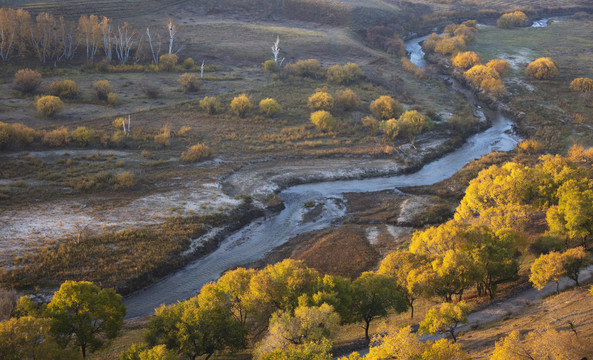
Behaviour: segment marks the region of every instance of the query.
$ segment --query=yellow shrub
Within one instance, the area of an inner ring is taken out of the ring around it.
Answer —
[[[452,60],[452,64],[457,67],[459,67],[465,70],[470,68],[476,65],[481,64],[481,61],[478,55],[474,52],[470,51],[461,52],[454,56]]]
[[[274,60],[271,59],[267,60],[263,63],[263,68],[264,72],[270,72],[270,73],[279,71],[278,70],[278,66],[276,62]]]
[[[233,99],[230,105],[231,111],[240,117],[244,117],[248,111],[252,108],[252,104],[248,96],[244,93]]]
[[[119,130],[123,130],[123,125],[124,123],[127,124],[127,119],[123,117],[119,117],[113,120],[112,125],[115,129]]]
[[[94,130],[90,129],[87,127],[79,127],[70,133],[73,140],[77,141],[79,143],[83,146],[87,146],[89,143],[93,141],[95,137],[95,133]]]
[[[178,56],[174,54],[165,54],[160,56],[159,61],[159,68],[161,71],[165,71],[169,72],[174,70],[176,65],[178,61]]]
[[[522,150],[529,153],[534,154],[541,152],[544,148],[543,145],[539,142],[535,140],[525,140],[520,143],[519,143],[518,147]]]
[[[395,118],[399,117],[403,111],[403,107],[400,103],[389,96],[381,96],[370,104],[370,110],[377,118],[382,119],[388,119]]]
[[[384,139],[393,140],[399,135],[400,129],[399,121],[394,118],[388,120],[380,122],[380,126],[383,132]]]
[[[570,89],[584,93],[588,93],[593,91],[593,79],[580,77],[582,78],[576,78],[572,81],[570,85]]]
[[[19,144],[19,143],[24,145],[32,143],[38,136],[38,132],[33,129],[29,128],[24,125],[19,123],[11,124],[0,122],[0,149],[8,147],[11,144]]]
[[[48,92],[52,95],[57,96],[61,98],[76,98],[80,94],[80,90],[74,81],[70,80],[64,80],[62,81],[55,81],[49,84],[48,88]]]
[[[434,51],[441,54],[446,55],[451,55],[461,51],[465,50],[466,44],[463,38],[459,36],[454,36],[452,37],[444,37],[439,40],[434,47]]]
[[[109,82],[108,80],[98,80],[94,82],[93,83],[93,87],[99,100],[106,101],[108,100],[108,94],[113,92],[113,88]]]
[[[200,81],[196,75],[194,74],[184,73],[179,77],[178,82],[184,89],[184,91],[191,92],[197,91],[199,89],[200,85]]]
[[[503,83],[500,79],[490,78],[486,78],[488,79],[483,80],[481,84],[480,85],[481,88],[487,91],[493,95],[497,97],[501,97],[505,92],[505,87]]]
[[[340,90],[336,92],[335,101],[338,107],[339,107],[346,111],[355,109],[360,107],[361,103],[360,99],[355,92],[350,89],[343,89],[345,90]]]
[[[371,116],[367,116],[361,119],[361,121],[363,126],[369,129],[369,130],[372,136],[377,135],[379,126],[379,122],[378,121],[375,117]]]
[[[64,105],[60,98],[52,95],[48,95],[38,98],[36,101],[36,108],[39,113],[47,117],[55,116],[54,115],[63,109]]]
[[[164,127],[160,129],[160,133],[155,136],[154,137],[154,141],[158,144],[159,144],[163,145],[167,147],[170,146],[171,130],[170,126],[164,126]]]
[[[107,94],[107,103],[111,106],[115,106],[118,104],[119,100],[118,94],[111,92]]]
[[[504,76],[504,75],[510,68],[510,67],[507,61],[498,59],[493,59],[486,64],[486,66],[495,70],[499,73],[500,76]]]
[[[321,91],[317,91],[317,92],[310,96],[308,100],[308,107],[312,110],[324,110],[328,111],[334,108],[334,99],[329,93]]]
[[[362,71],[359,65],[355,63],[348,63],[344,66],[336,65],[331,66],[328,70],[327,76],[329,81],[338,84],[348,84],[359,80],[362,75]]]
[[[515,11],[515,12],[503,14],[497,21],[498,27],[507,29],[516,27],[527,26],[529,25],[529,20],[523,12],[519,11]]]
[[[177,136],[183,137],[187,136],[192,127],[189,126],[182,126],[177,133]]]
[[[195,62],[191,57],[184,59],[183,64],[184,68],[189,70],[190,69],[194,68],[195,64]]]
[[[70,136],[66,127],[61,127],[61,128],[44,133],[42,137],[42,143],[51,147],[57,147],[67,145],[70,141]]]
[[[500,79],[499,73],[495,70],[491,68],[484,65],[476,65],[464,73],[466,80],[471,82],[476,86],[481,86],[484,80],[491,79]]]
[[[299,60],[294,64],[290,64],[285,67],[287,72],[293,75],[304,77],[318,78],[324,76],[324,72],[319,61],[315,59],[309,59],[307,60]]]
[[[123,189],[129,189],[135,186],[137,182],[136,181],[134,174],[133,174],[129,172],[123,172],[118,174],[117,174],[115,178],[116,184],[116,188]]]
[[[27,68],[16,71],[13,81],[13,85],[16,90],[26,93],[33,93],[42,82],[42,77],[40,73],[36,71]]]
[[[211,149],[206,145],[201,143],[197,143],[197,144],[190,147],[186,151],[181,154],[181,159],[185,162],[190,163],[195,162],[208,157],[212,155]]]
[[[261,100],[259,104],[259,107],[262,112],[268,116],[272,116],[282,111],[282,107],[281,106],[275,99],[271,98],[268,98]]]
[[[316,125],[319,129],[325,130],[333,128],[335,124],[335,120],[329,112],[324,110],[320,110],[315,112],[311,114],[311,122]]]
[[[526,69],[526,75],[538,79],[552,79],[557,75],[559,71],[557,66],[552,59],[546,57],[537,59],[528,65]]]
[[[215,114],[220,108],[220,104],[217,98],[213,96],[211,97],[205,96],[199,103],[202,110],[206,111],[210,114]]]

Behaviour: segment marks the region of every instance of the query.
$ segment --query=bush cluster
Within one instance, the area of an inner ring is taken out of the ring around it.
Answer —
[[[50,83],[48,87],[48,91],[51,95],[60,97],[61,98],[65,98],[72,99],[77,97],[80,93],[80,89],[74,81],[70,80],[64,80],[62,81],[55,81]]]
[[[342,66],[338,65],[334,65],[329,68],[327,72],[327,76],[329,81],[333,83],[340,84],[349,84],[358,81],[362,75],[362,70],[358,64],[354,63],[348,63]]]
[[[526,75],[533,78],[542,80],[545,79],[552,79],[558,74],[559,70],[557,66],[553,60],[547,57],[543,57],[537,59],[528,65],[525,71]]]
[[[271,98],[267,98],[260,101],[259,106],[261,112],[270,117],[282,111],[282,107],[275,99]]]
[[[285,68],[288,73],[297,76],[304,77],[317,78],[315,79],[321,78],[325,76],[325,72],[321,65],[319,61],[315,59],[310,59],[306,60],[300,60],[293,64],[288,64]]]
[[[64,106],[63,102],[56,96],[48,95],[38,98],[36,101],[36,108],[39,113],[47,117],[52,117],[58,112],[62,110]]]
[[[308,104],[309,109],[314,110],[324,110],[329,111],[333,109],[334,105],[334,98],[328,93],[324,91],[318,91],[309,97]]]
[[[186,151],[181,154],[181,158],[184,162],[191,163],[201,160],[208,157],[212,155],[212,150],[206,145],[202,143],[198,143],[190,147]]]
[[[15,89],[24,93],[33,93],[38,87],[42,83],[42,78],[41,74],[37,71],[26,68],[17,71],[14,77],[13,82],[13,86]]]
[[[515,11],[515,12],[503,14],[497,21],[497,26],[501,28],[508,29],[518,27],[522,27],[529,26],[530,22],[526,14],[520,11]]]
[[[183,88],[185,92],[194,92],[198,90],[200,86],[200,81],[196,75],[194,74],[184,73],[179,77],[178,82]]]

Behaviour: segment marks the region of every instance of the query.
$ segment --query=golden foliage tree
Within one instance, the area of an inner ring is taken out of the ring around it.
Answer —
[[[467,314],[470,314],[471,308],[464,301],[460,301],[458,304],[444,303],[437,308],[433,308],[428,311],[424,320],[420,323],[420,327],[419,331],[426,334],[436,334],[439,332],[450,334],[454,342],[456,342],[455,330],[460,323],[467,323]]]
[[[494,59],[489,61],[486,65],[486,66],[495,70],[496,70],[501,77],[510,69],[510,67],[507,61],[498,59]]]
[[[243,118],[249,110],[251,110],[252,106],[253,106],[249,97],[244,93],[240,95],[235,97],[231,102],[230,107],[231,111],[240,117]]]
[[[457,67],[459,67],[466,70],[476,65],[481,64],[481,61],[479,57],[475,52],[471,51],[467,51],[465,52],[461,52],[454,56],[452,60],[452,64]]]
[[[333,109],[334,105],[334,99],[329,93],[322,91],[318,91],[309,97],[308,102],[308,108],[314,111],[318,110],[322,110],[329,111]]]
[[[271,98],[267,98],[262,100],[261,100],[259,104],[260,111],[267,115],[269,117],[273,116],[282,111],[282,107],[275,99]]]
[[[403,106],[396,100],[389,96],[383,96],[379,97],[370,104],[370,109],[373,114],[378,118],[384,120],[396,118],[400,116],[403,111]]]
[[[327,111],[323,110],[320,110],[312,113],[310,118],[312,123],[316,125],[319,129],[326,130],[332,129],[335,125],[335,120],[331,114]]]
[[[529,20],[525,13],[518,11],[507,13],[503,14],[497,21],[497,26],[501,28],[508,29],[516,27],[521,27],[529,25]]]
[[[53,116],[64,108],[63,102],[56,96],[49,95],[38,98],[35,103],[37,111],[41,114],[47,117],[51,117]]]
[[[537,59],[528,65],[525,71],[526,75],[533,78],[538,79],[552,79],[558,74],[559,70],[557,66],[553,60],[547,57],[543,57]]]

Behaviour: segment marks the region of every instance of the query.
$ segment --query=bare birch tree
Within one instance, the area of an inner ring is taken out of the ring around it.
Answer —
[[[148,41],[150,48],[153,61],[157,66],[159,62],[159,58],[161,50],[161,45],[162,43],[160,34],[157,32],[155,41],[153,41],[153,38],[150,32],[150,28],[148,27],[147,26],[146,32]]]
[[[93,15],[85,16],[84,15],[80,17],[78,24],[78,29],[80,36],[84,42],[86,47],[86,59],[94,62],[94,58],[100,46],[101,36],[101,28],[99,24],[99,20],[97,16]]]
[[[112,29],[111,21],[108,17],[103,17],[99,25],[100,25],[101,32],[103,39],[103,47],[106,57],[111,61],[113,57],[113,51],[111,39]]]
[[[169,38],[168,54],[176,54],[180,52],[183,48],[185,46],[182,44],[175,49],[174,44],[179,35],[179,27],[172,18],[167,19],[166,27],[168,32]]]
[[[18,29],[16,21],[16,11],[12,9],[6,8],[0,8],[0,58],[4,61],[8,61],[15,50],[17,38],[17,31]]]
[[[122,26],[117,26],[117,32],[113,34],[113,43],[115,47],[116,56],[121,64],[126,64],[129,58],[129,55],[134,43],[134,38],[136,34],[131,28],[126,21]]]
[[[58,22],[53,15],[46,13],[40,13],[36,18],[36,22],[35,26],[32,26],[30,30],[31,36],[31,42],[38,58],[41,62],[45,63],[49,60],[53,60],[58,55],[61,50],[60,34],[59,33],[61,29]]]
[[[76,24],[72,22],[66,21],[64,20],[63,16],[60,16],[59,21],[60,27],[59,32],[62,50],[58,60],[62,59],[71,60],[80,43],[80,37],[75,36]]]

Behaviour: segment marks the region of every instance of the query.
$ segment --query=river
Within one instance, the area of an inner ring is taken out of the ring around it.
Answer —
[[[463,146],[439,159],[427,164],[420,170],[412,174],[356,180],[321,182],[290,187],[280,192],[280,196],[285,204],[285,209],[273,217],[258,220],[235,233],[224,240],[217,250],[191,263],[182,269],[154,284],[132,294],[124,300],[128,310],[127,318],[131,319],[151,314],[162,303],[169,305],[197,294],[203,285],[219,278],[225,270],[252,262],[261,258],[269,251],[283,244],[296,235],[329,227],[340,220],[346,214],[342,199],[345,192],[367,192],[389,190],[397,191],[397,187],[429,185],[449,178],[469,162],[493,151],[509,151],[517,145],[517,140],[512,134],[510,120],[499,113],[488,113],[492,126],[485,131],[471,136]],[[406,46],[412,61],[420,67],[425,66],[424,54],[419,44],[426,36],[406,41]],[[306,209],[304,205],[308,201],[325,202],[324,210],[320,216],[311,222],[302,221]]]

